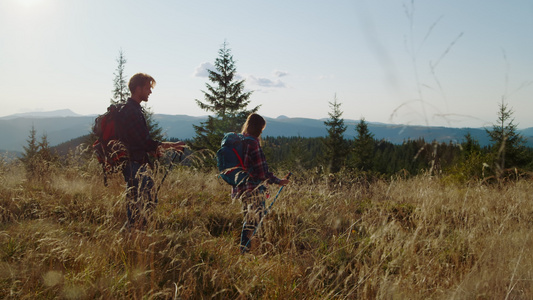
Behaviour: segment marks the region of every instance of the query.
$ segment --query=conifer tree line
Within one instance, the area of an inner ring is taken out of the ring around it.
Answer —
[[[512,117],[513,113],[503,98],[498,108],[496,123],[486,132],[492,142],[490,146],[483,147],[468,133],[461,143],[439,143],[422,139],[408,140],[399,145],[383,140],[377,140],[369,129],[365,118],[361,118],[355,129],[356,133],[355,138],[349,139],[344,138],[347,128],[343,118],[342,103],[335,94],[330,104],[329,119],[324,122],[328,134],[324,137],[315,138],[262,136],[263,149],[271,166],[295,171],[312,170],[318,173],[334,174],[338,173],[369,176],[387,176],[397,174],[406,174],[415,175],[424,172],[432,174],[450,173],[456,175],[458,179],[483,178],[489,176],[501,176],[513,170],[533,171],[533,150],[525,145],[526,139],[517,132],[517,126]],[[196,135],[188,144],[193,151],[207,150],[215,153],[225,132],[238,132],[249,113],[258,112],[261,105],[249,108],[253,91],[245,90],[245,81],[237,79],[237,69],[228,43],[224,41],[214,62],[214,70],[207,70],[209,76],[203,92],[203,100],[194,100],[200,108],[211,114],[206,121],[194,126]],[[28,171],[34,172],[36,156],[50,161],[54,161],[45,134],[39,144],[36,139],[36,130],[32,127],[25,151],[21,159]],[[120,49],[114,76],[111,104],[125,103],[130,96],[125,69],[126,60],[124,52]],[[162,130],[149,107],[145,106],[143,108],[153,139],[165,140]],[[211,167],[216,163],[214,157],[209,157],[201,163]]]
[[[383,140],[377,140],[369,130],[367,123],[363,117],[356,126],[356,137],[350,141],[343,137],[346,127],[342,118],[341,104],[335,96],[334,101],[330,102],[331,112],[329,113],[330,119],[324,122],[328,129],[328,136],[317,138],[285,137],[265,137],[263,142],[267,145],[269,161],[278,167],[305,169],[313,169],[323,172],[335,173],[342,171],[354,174],[378,176],[400,174],[416,175],[421,173],[440,174],[454,174],[461,180],[476,178],[480,179],[492,176],[502,176],[533,171],[533,149],[525,145],[526,139],[517,132],[517,127],[512,116],[513,112],[502,100],[498,108],[498,121],[489,129],[485,129],[493,144],[483,147],[468,133],[460,144],[431,141],[426,141],[422,138],[405,141],[399,145]]]
[[[446,143],[439,143],[422,139],[409,140],[398,146],[384,140],[376,140],[363,117],[356,127],[356,137],[352,140],[345,139],[344,134],[347,128],[342,117],[341,103],[335,95],[333,101],[329,102],[330,107],[329,118],[324,124],[327,128],[328,136],[321,138],[284,137],[263,137],[264,151],[270,164],[280,168],[309,170],[316,169],[322,172],[335,173],[347,171],[353,174],[361,173],[373,175],[388,175],[400,172],[416,175],[421,172],[428,172],[435,174],[445,172],[454,172],[466,178],[486,176],[488,174],[500,175],[510,168],[533,169],[531,149],[525,147],[525,139],[518,134],[512,116],[512,112],[502,100],[498,113],[498,122],[487,132],[494,144],[489,147],[480,148],[479,143],[468,134],[462,144]],[[209,70],[209,79],[214,85],[207,83],[204,93],[204,102],[197,100],[198,107],[215,114],[199,126],[195,126],[196,136],[193,142],[197,149],[217,150],[223,134],[230,131],[239,131],[239,127],[250,112],[258,112],[260,105],[248,110],[252,92],[244,92],[244,80],[235,81],[236,66],[227,43],[225,41],[215,62],[215,70]]]

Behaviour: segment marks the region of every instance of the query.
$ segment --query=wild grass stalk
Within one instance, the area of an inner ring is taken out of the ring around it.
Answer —
[[[240,204],[230,199],[228,186],[217,179],[216,174],[197,171],[184,167],[174,168],[163,184],[153,221],[147,230],[127,232],[123,226],[125,221],[124,186],[119,175],[111,179],[109,188],[104,187],[97,169],[90,165],[57,167],[56,176],[44,181],[27,181],[22,167],[16,167],[6,177],[6,166],[2,167],[0,194],[0,297],[8,299],[32,298],[99,299],[196,299],[200,298],[233,299],[264,298],[312,299],[337,298],[364,299],[455,299],[474,298],[525,299],[533,297],[533,265],[531,229],[533,224],[532,183],[525,180],[489,185],[477,183],[451,184],[438,177],[426,175],[408,179],[399,177],[368,182],[354,178],[321,176],[314,174],[294,174],[292,184],[283,190],[257,235],[261,242],[251,255],[240,255],[238,245],[242,217]],[[270,192],[275,195],[277,188],[273,187]]]

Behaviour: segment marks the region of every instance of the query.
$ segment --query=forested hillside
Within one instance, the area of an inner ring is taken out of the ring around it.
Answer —
[[[80,116],[78,117],[54,117],[40,118],[28,117],[9,119],[0,119],[0,150],[15,151],[21,151],[30,130],[33,125],[39,136],[46,133],[52,147],[88,134],[94,122],[94,116]],[[462,143],[465,134],[469,133],[483,146],[490,145],[490,140],[483,128],[461,128],[414,126],[410,125],[369,123],[369,130],[374,133],[376,139],[382,139],[395,144],[400,144],[409,139],[414,140],[421,138],[429,142],[435,141],[447,143]],[[274,137],[325,137],[327,133],[324,125],[323,120],[298,118],[266,118],[268,124],[263,135]],[[168,138],[189,139],[194,137],[194,125],[204,121],[205,117],[196,117],[181,115],[167,115],[155,114],[154,118],[162,129],[162,133]],[[347,139],[353,139],[357,134],[355,128],[358,121],[352,120],[345,120],[347,128],[345,135]],[[533,146],[531,129],[525,129],[524,134],[529,146]]]

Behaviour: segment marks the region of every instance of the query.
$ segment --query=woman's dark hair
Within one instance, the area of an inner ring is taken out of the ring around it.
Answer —
[[[266,123],[265,119],[258,114],[254,113],[251,113],[247,118],[247,119],[242,128],[242,133],[251,135],[257,138],[261,135],[262,132],[266,125]]]

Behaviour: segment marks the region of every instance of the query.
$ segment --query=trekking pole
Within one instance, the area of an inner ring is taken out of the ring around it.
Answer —
[[[265,211],[262,217],[261,218],[259,223],[254,230],[251,237],[250,237],[245,246],[241,249],[241,253],[245,253],[243,252],[247,249],[250,242],[257,231],[260,227],[262,223],[264,218],[268,213],[271,208],[277,199],[281,191],[283,190],[284,186],[281,186],[277,193],[275,197],[269,206]],[[286,177],[286,179],[289,179],[292,174],[293,173],[289,172]],[[246,224],[246,223],[242,226],[244,227]]]
[[[283,190],[284,186],[281,186],[277,193],[275,197],[269,206],[267,210],[265,210],[265,212],[263,216],[260,221],[260,225],[262,221],[262,220],[267,214],[270,209],[278,197],[281,191]],[[292,174],[293,173],[289,172],[286,177],[287,181],[289,179]]]

